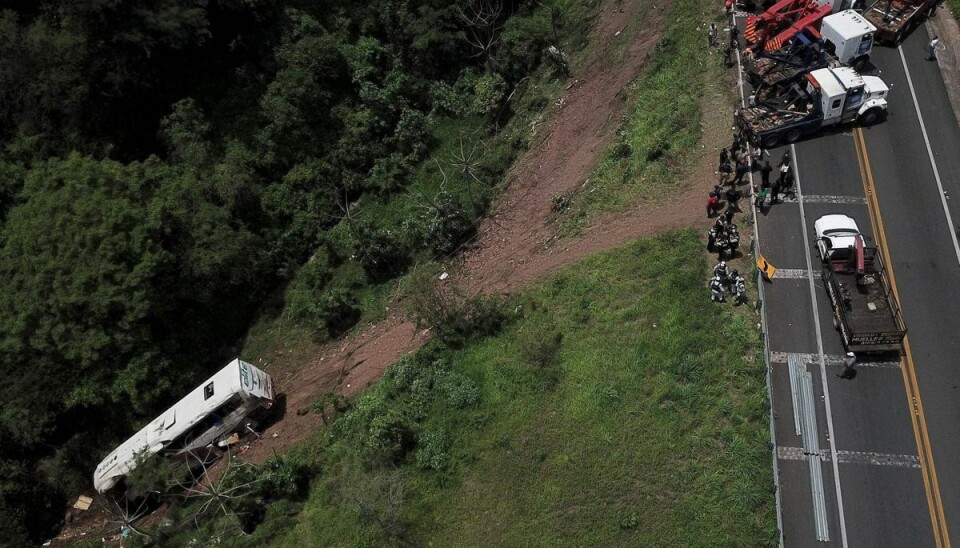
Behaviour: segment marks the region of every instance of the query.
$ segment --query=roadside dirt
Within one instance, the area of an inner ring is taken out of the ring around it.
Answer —
[[[703,212],[704,199],[715,178],[715,152],[729,138],[728,108],[717,108],[717,102],[726,107],[720,88],[712,90],[706,98],[704,146],[687,184],[667,202],[640,204],[623,213],[602,217],[575,239],[554,242],[559,229],[557,215],[551,209],[552,197],[577,190],[596,167],[600,155],[613,138],[626,109],[624,89],[643,71],[660,37],[662,14],[668,7],[664,2],[650,8],[644,0],[608,1],[596,24],[593,52],[572,70],[574,85],[546,112],[547,129],[509,174],[507,188],[479,229],[480,237],[448,280],[469,292],[510,292],[576,260],[647,235],[682,227],[710,225]],[[243,453],[243,458],[258,462],[301,441],[322,425],[322,417],[309,407],[322,394],[333,392],[353,397],[378,380],[385,369],[429,340],[429,330],[418,330],[412,321],[399,313],[323,350],[322,354],[287,377],[277,379],[277,387],[287,396],[286,415]],[[617,33],[639,17],[643,22],[618,63],[607,63],[612,50],[621,46]]]
[[[460,267],[447,280],[470,292],[509,292],[579,259],[641,237],[691,225],[705,229],[712,222],[704,216],[705,197],[715,180],[716,151],[729,141],[729,110],[720,85],[710,85],[705,98],[703,146],[683,187],[666,201],[639,204],[623,213],[602,217],[573,240],[555,240],[560,228],[557,216],[551,209],[553,196],[575,192],[595,168],[604,149],[611,142],[627,108],[625,87],[643,72],[660,37],[662,14],[669,8],[669,1],[655,4],[644,0],[607,0],[597,22],[591,53],[573,68],[572,85],[548,110],[537,141],[510,172],[506,189],[480,228],[477,243],[467,252]],[[256,440],[239,449],[243,459],[259,462],[302,441],[323,425],[323,417],[312,409],[312,403],[325,394],[336,393],[353,397],[378,380],[386,368],[430,339],[429,330],[421,330],[400,312],[343,340],[326,345],[319,354],[291,372],[275,378],[275,390],[285,396],[285,413]],[[621,31],[638,19],[643,21],[618,62],[609,62],[612,53],[627,37]]]
[[[941,45],[937,52],[937,59],[958,124],[960,126],[960,25],[950,7],[945,2],[938,10],[937,15],[927,20],[926,24],[930,35],[939,35]]]

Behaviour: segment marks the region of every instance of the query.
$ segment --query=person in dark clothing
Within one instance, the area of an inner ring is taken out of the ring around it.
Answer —
[[[716,275],[710,280],[711,300],[713,302],[725,302],[723,290],[723,286],[720,280]]]
[[[732,187],[726,191],[725,195],[728,205],[728,210],[733,211],[740,211],[739,202],[741,195],[740,191],[736,187]]]
[[[740,236],[738,231],[736,225],[731,224],[727,231],[727,240],[729,248],[730,256],[734,259],[736,256],[737,252],[740,242]]]
[[[765,161],[763,167],[762,165],[761,171],[762,183],[764,187],[769,186],[770,182],[770,175],[773,169],[770,165],[769,161]]]
[[[856,377],[857,372],[855,368],[856,358],[855,354],[852,352],[847,352],[844,364],[844,369],[842,373],[835,375],[838,377],[847,380],[851,380]]]
[[[729,250],[729,239],[726,232],[718,234],[716,245],[716,250],[718,254],[718,259],[722,260],[726,257]]]
[[[780,181],[778,180],[772,184],[770,191],[771,200],[770,201],[771,204],[775,204],[779,202],[779,198],[782,186]]]
[[[713,227],[708,231],[707,240],[707,252],[711,253],[715,252],[716,247],[717,231],[715,227]]]
[[[785,151],[778,166],[779,168],[783,168],[785,165],[788,169],[791,165],[792,160],[789,151]]]
[[[725,218],[720,215],[716,220],[713,228],[717,231],[718,237],[724,234],[726,230],[727,226],[727,222]]]
[[[728,205],[728,207],[724,213],[723,216],[728,226],[731,224],[735,213],[734,209]]]
[[[740,163],[738,162],[736,166],[735,177],[732,182],[733,185],[737,185],[743,183],[743,178],[747,173],[747,165],[744,163]]]
[[[790,174],[792,170],[791,170],[789,165],[785,165],[781,164],[778,178],[778,182],[782,188],[785,184],[786,177]]]
[[[788,193],[793,194],[794,175],[792,170],[788,170],[783,177],[782,190],[784,194]]]
[[[720,152],[719,157],[719,171],[723,171],[724,166],[726,166],[729,162],[729,154],[727,149],[723,148]]]

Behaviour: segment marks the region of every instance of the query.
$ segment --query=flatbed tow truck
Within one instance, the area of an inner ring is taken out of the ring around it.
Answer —
[[[830,298],[834,317],[834,324],[841,335],[843,344],[848,351],[858,353],[900,351],[907,331],[901,313],[887,280],[881,254],[877,248],[865,246],[863,237],[854,220],[846,215],[825,215],[815,222],[816,246],[821,259],[823,284]]]
[[[856,123],[867,126],[880,122],[885,116],[887,108],[886,96],[890,88],[877,76],[862,76],[853,69],[845,67],[834,68],[828,67],[809,72],[799,81],[786,86],[775,86],[758,89],[752,97],[750,106],[738,109],[735,116],[737,124],[751,143],[765,149],[772,149],[784,143],[792,143],[825,127],[841,124]]]
[[[748,48],[744,58],[748,79],[753,87],[785,85],[795,81],[807,73],[820,68],[849,66],[860,72],[868,64],[874,43],[875,27],[854,10],[847,10],[823,17],[818,30],[811,26],[799,32],[777,50],[766,48]]]

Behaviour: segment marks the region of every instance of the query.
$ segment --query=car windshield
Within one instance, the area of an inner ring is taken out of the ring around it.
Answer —
[[[830,229],[825,231],[825,235],[838,236],[854,236],[858,233],[855,231],[850,229],[840,228],[835,229]]]

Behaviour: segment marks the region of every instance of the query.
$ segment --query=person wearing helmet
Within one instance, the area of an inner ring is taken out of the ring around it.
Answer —
[[[718,276],[722,280],[728,278],[728,272],[727,265],[725,261],[721,260],[714,268],[713,272],[714,276]]]
[[[720,280],[719,276],[715,276],[710,280],[711,300],[713,302],[725,302],[723,290],[723,285]]]

